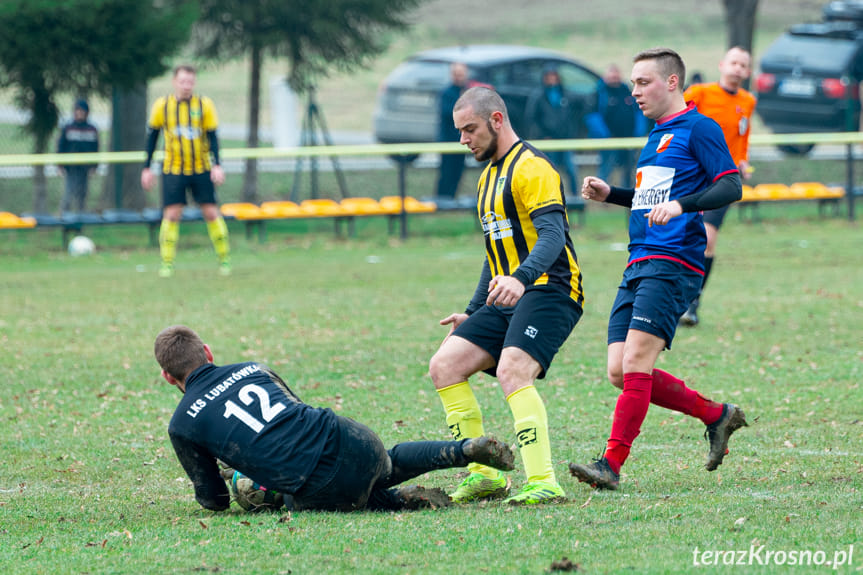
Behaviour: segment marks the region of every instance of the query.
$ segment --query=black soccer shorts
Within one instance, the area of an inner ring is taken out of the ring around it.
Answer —
[[[517,305],[511,308],[485,305],[475,312],[452,333],[471,342],[487,351],[498,363],[503,347],[516,347],[526,352],[541,365],[540,380],[544,377],[554,357],[582,316],[582,308],[563,291],[544,286],[527,289]],[[496,375],[496,367],[484,370],[491,375]]]

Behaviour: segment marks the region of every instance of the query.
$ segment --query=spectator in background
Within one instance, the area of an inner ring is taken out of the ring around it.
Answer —
[[[718,82],[707,84],[693,84],[684,94],[686,101],[694,103],[700,112],[716,121],[721,128],[730,152],[744,182],[751,177],[751,169],[748,162],[748,148],[750,129],[750,120],[756,105],[756,99],[752,94],[743,88],[743,84],[749,77],[751,70],[751,54],[741,47],[732,47],[725,55],[719,65],[720,77]],[[719,231],[729,206],[727,205],[721,208],[705,211],[703,216],[707,239],[705,254],[704,275],[701,289],[679,321],[682,326],[695,327],[699,321],[697,313],[700,302],[700,297],[712,269]]]
[[[698,71],[694,71],[690,77],[689,84],[685,87],[688,91],[689,87],[697,84],[701,84],[704,82],[702,73]]]
[[[62,127],[57,146],[57,152],[61,154],[66,153],[96,153],[99,148],[97,128],[88,121],[89,111],[88,103],[81,98],[75,102],[73,114],[73,121]],[[65,175],[65,189],[60,208],[61,212],[75,211],[80,212],[84,211],[88,189],[88,177],[97,168],[97,164],[69,164],[59,166],[60,171]]]
[[[640,137],[647,133],[647,120],[639,108],[627,85],[623,83],[620,69],[612,63],[607,69],[597,86],[597,112],[591,115],[588,121],[589,132],[592,137],[613,138]],[[614,150],[601,150],[598,177],[607,182],[615,169],[621,168],[620,186],[627,188],[633,187],[633,179],[637,149],[616,149]]]
[[[558,69],[552,64],[547,64],[542,70],[542,86],[531,96],[526,108],[526,120],[530,138],[535,140],[548,139],[567,139],[576,137],[582,111],[578,100],[570,96],[562,85]],[[543,151],[559,172],[566,175],[567,193],[575,195],[577,174],[571,150],[560,151]]]
[[[453,126],[452,113],[454,104],[467,88],[468,82],[468,68],[464,63],[456,62],[451,64],[450,69],[451,83],[441,93],[439,101],[439,121],[438,142],[458,142],[460,137],[459,131]],[[454,199],[457,193],[458,186],[464,170],[465,160],[465,154],[442,154],[439,169],[436,192],[438,198]]]

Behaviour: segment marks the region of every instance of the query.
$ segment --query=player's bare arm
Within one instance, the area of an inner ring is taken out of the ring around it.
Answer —
[[[588,176],[584,179],[581,192],[583,199],[604,202],[610,193],[610,186],[604,181],[599,178],[592,176]]]
[[[514,307],[524,293],[525,287],[523,283],[513,276],[498,275],[493,278],[489,284],[489,294],[485,304],[490,305],[496,305],[506,307]]]

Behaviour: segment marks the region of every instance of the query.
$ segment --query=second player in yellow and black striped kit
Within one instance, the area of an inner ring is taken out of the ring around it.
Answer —
[[[180,222],[187,191],[191,191],[194,200],[199,205],[220,263],[220,273],[227,276],[230,272],[228,230],[217,205],[215,187],[224,182],[224,173],[219,163],[219,152],[217,132],[218,120],[215,106],[210,99],[194,93],[196,74],[194,68],[185,65],[175,68],[173,80],[174,93],[157,99],[153,104],[148,125],[147,156],[141,178],[142,187],[148,189],[154,184],[150,164],[160,132],[164,132],[165,152],[162,168],[163,216],[160,232],[160,249],[162,260],[161,277],[172,277]]]
[[[464,143],[478,161],[490,161],[480,177],[477,190],[477,212],[485,237],[486,254],[479,283],[465,312],[452,314],[439,322],[452,328],[430,362],[429,371],[444,407],[446,420],[455,439],[484,435],[482,412],[467,379],[481,370],[497,377],[510,408],[527,481],[520,491],[505,500],[511,504],[549,503],[566,497],[553,472],[546,408],[534,384],[536,379],[543,379],[553,359],[582,315],[583,295],[581,273],[570,236],[561,177],[543,154],[519,138],[510,124],[504,102],[494,90],[480,86],[466,91],[454,106],[453,119]],[[509,480],[501,471],[471,463],[470,474],[450,497],[457,502],[503,497],[509,493]]]

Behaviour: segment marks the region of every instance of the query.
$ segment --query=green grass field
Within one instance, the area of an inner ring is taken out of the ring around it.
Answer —
[[[572,235],[585,273],[587,311],[538,388],[547,404],[556,468],[570,499],[564,504],[513,510],[494,503],[411,513],[310,513],[247,515],[234,505],[228,513],[202,511],[167,439],[166,426],[179,395],[160,378],[152,353],[152,338],[167,324],[184,323],[198,330],[215,352],[217,364],[257,359],[273,366],[308,403],[330,406],[375,428],[387,443],[447,437],[441,406],[426,373],[428,361],[445,332],[437,319],[465,306],[479,273],[483,246],[475,225],[466,215],[438,215],[411,219],[412,237],[403,243],[388,237],[382,221],[367,221],[352,240],[334,240],[329,227],[271,226],[267,244],[250,241],[232,224],[235,274],[228,279],[217,276],[215,259],[201,223],[183,226],[175,279],[157,278],[157,251],[147,248],[144,228],[93,228],[91,235],[101,249],[92,257],[73,259],[60,249],[56,230],[6,233],[0,245],[4,268],[0,298],[2,462],[0,469],[0,563],[8,573],[527,573],[547,573],[566,556],[585,573],[828,572],[834,567],[759,565],[767,553],[807,552],[821,562],[845,559],[838,572],[859,571],[863,565],[863,425],[860,414],[860,383],[863,367],[859,327],[863,318],[863,266],[859,225],[814,217],[814,206],[774,208],[762,225],[743,224],[730,213],[697,329],[682,330],[658,364],[708,395],[744,406],[751,425],[734,436],[726,462],[713,474],[702,470],[706,447],[699,422],[658,408],[651,409],[616,493],[596,493],[567,475],[567,461],[587,461],[601,450],[609,430],[616,392],[605,380],[605,321],[626,256],[619,248],[626,239],[624,210],[596,208]],[[490,432],[513,442],[512,418],[493,377],[472,379]],[[752,566],[699,568],[706,551],[740,551],[764,546]],[[461,480],[457,472],[436,472],[416,482],[450,489]],[[517,486],[524,480],[520,460],[512,478]]]

